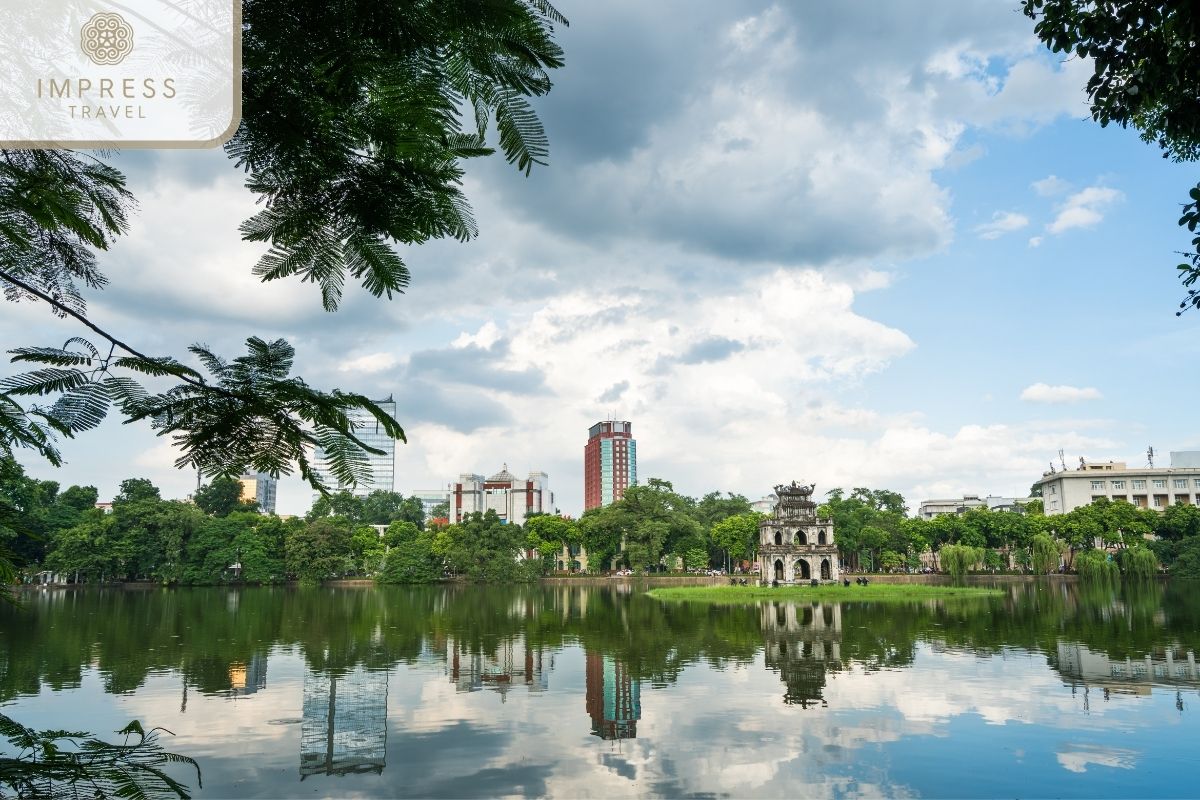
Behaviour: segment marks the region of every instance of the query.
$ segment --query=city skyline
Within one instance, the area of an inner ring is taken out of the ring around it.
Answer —
[[[241,241],[237,225],[257,210],[242,173],[220,151],[124,151],[112,159],[141,203],[128,234],[99,256],[112,287],[85,293],[92,317],[147,353],[179,353],[198,340],[229,357],[249,335],[285,338],[296,347],[296,372],[316,387],[394,396],[409,442],[396,448],[397,490],[439,486],[469,464],[532,463],[554,476],[564,511],[583,510],[578,431],[610,415],[638,421],[641,478],[663,477],[691,495],[718,489],[758,497],[781,475],[811,476],[825,487],[889,487],[914,500],[979,492],[1021,497],[1061,447],[1070,459],[1130,461],[1152,444],[1163,451],[1200,448],[1183,415],[1149,412],[1143,374],[1166,396],[1196,396],[1200,379],[1179,366],[1195,351],[1200,315],[1173,315],[1183,294],[1174,266],[1190,237],[1175,224],[1194,177],[1130,131],[1091,122],[1083,93],[1089,65],[1046,52],[1025,17],[1003,4],[939,0],[919,14],[900,6],[794,8],[763,2],[705,7],[667,3],[563,4],[572,25],[559,33],[567,58],[549,95],[534,102],[550,142],[549,163],[525,177],[497,158],[468,162],[464,190],[481,230],[477,240],[398,247],[413,276],[406,293],[386,303],[349,286],[340,312],[328,314],[314,285],[284,281],[263,285],[250,272],[263,246]],[[148,477],[169,496],[186,496],[196,476],[173,469],[177,451],[143,424],[123,426],[117,416],[61,445],[67,466],[56,470],[27,451],[17,455],[34,477],[96,486],[106,498],[124,477]],[[0,342],[55,346],[81,331],[38,304],[14,302],[0,321]],[[295,476],[279,481],[278,510],[303,514],[312,492]],[[614,30],[640,30],[619,53],[610,46]],[[888,30],[886,41],[863,45],[864,30]]]

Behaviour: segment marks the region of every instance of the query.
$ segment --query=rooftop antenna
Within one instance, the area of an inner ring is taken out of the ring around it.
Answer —
[[[1050,474],[1055,474],[1055,469],[1052,459],[1049,463],[1050,469]]]
[[[1058,453],[1060,460],[1061,469],[1064,473],[1067,469],[1065,465],[1064,450],[1060,448],[1058,451]]]
[[[1154,468],[1154,455],[1155,455],[1153,447],[1149,446],[1146,453],[1147,457],[1148,465],[1150,468]]]

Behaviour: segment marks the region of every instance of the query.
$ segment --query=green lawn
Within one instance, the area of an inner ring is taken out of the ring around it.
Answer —
[[[893,584],[873,583],[866,586],[853,585],[846,587],[838,584],[813,587],[805,585],[773,587],[745,586],[686,586],[657,588],[649,591],[647,595],[661,600],[718,603],[742,603],[766,600],[783,600],[908,601],[943,598],[1000,596],[1004,593],[999,589],[975,587],[959,587],[923,584]]]

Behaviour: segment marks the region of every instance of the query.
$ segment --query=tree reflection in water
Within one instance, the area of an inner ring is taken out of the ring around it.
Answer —
[[[806,708],[823,703],[828,676],[850,669],[865,671],[910,668],[921,645],[986,655],[1016,648],[1040,655],[1069,683],[1121,692],[1140,691],[1152,684],[1194,687],[1199,683],[1194,654],[1200,642],[1200,606],[1197,589],[1185,583],[1088,587],[1070,582],[1048,580],[1011,585],[1005,597],[905,603],[770,603],[742,606],[665,603],[606,587],[458,587],[300,590],[291,588],[61,591],[30,596],[23,611],[0,607],[0,701],[79,686],[85,671],[95,667],[108,693],[133,693],[155,672],[179,675],[184,710],[188,691],[245,700],[266,686],[268,658],[275,648],[289,648],[304,660],[302,773],[383,768],[388,671],[398,664],[440,666],[459,691],[544,691],[553,680],[555,654],[570,646],[584,650],[587,726],[601,738],[634,738],[642,715],[641,685],[672,684],[690,664],[706,663],[720,669],[762,662],[784,682],[783,702]]]

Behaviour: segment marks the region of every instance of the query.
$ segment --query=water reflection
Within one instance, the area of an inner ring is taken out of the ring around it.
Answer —
[[[300,779],[314,774],[339,775],[368,772],[381,773],[386,765],[388,672],[357,667],[343,674],[323,673],[307,670],[303,682],[303,720],[300,754]]]
[[[768,668],[778,672],[786,687],[783,700],[787,704],[797,704],[804,708],[814,703],[824,704],[822,693],[826,680],[826,670],[838,671],[842,668],[840,640],[842,623],[841,605],[829,603],[771,603],[762,604],[760,618],[765,644],[765,663]]]
[[[617,740],[637,737],[636,725],[641,716],[641,681],[631,676],[628,666],[614,658],[595,651],[586,652],[586,707],[591,720],[591,734],[605,740]]]
[[[1195,654],[1200,641],[1200,591],[1185,584],[1094,588],[1050,581],[1008,586],[1000,599],[898,604],[772,602],[742,607],[661,604],[625,587],[463,588],[298,591],[289,589],[47,593],[30,597],[24,610],[0,609],[0,705],[27,724],[112,730],[135,715],[180,732],[176,747],[216,766],[210,796],[298,794],[297,755],[305,793],[378,795],[607,794],[724,791],[736,794],[786,794],[804,786],[816,793],[1025,794],[1015,776],[1035,773],[1058,793],[1171,793],[1185,741],[1200,728],[1186,711],[1200,686]],[[953,768],[967,753],[986,762],[970,778],[980,791],[954,791]],[[1152,783],[1088,783],[1095,777],[1127,774]]]

